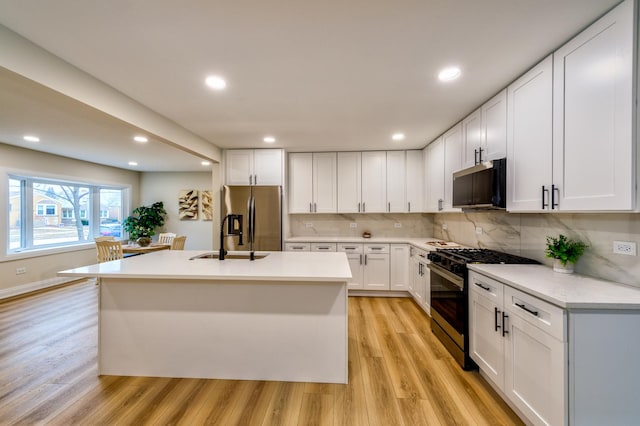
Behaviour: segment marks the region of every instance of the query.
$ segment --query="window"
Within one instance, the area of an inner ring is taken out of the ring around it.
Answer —
[[[121,236],[121,219],[123,215],[123,199],[126,188],[115,188],[92,184],[69,182],[25,176],[10,175],[9,180],[9,216],[8,231],[9,237],[8,248],[9,252],[19,252],[43,248],[65,246],[85,243],[93,240],[94,236],[105,235]],[[108,221],[106,228],[103,221]]]

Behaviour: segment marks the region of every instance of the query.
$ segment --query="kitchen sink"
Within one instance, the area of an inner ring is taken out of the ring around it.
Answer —
[[[219,259],[219,252],[209,252],[192,257],[188,260],[201,259]],[[250,260],[250,254],[225,254],[225,260],[229,259],[230,260]],[[256,260],[265,258],[268,254],[255,254],[254,257]]]

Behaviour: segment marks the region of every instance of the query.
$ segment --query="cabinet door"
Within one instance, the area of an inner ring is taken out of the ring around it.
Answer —
[[[290,153],[288,161],[289,163],[289,213],[309,213],[313,212],[313,201],[312,197],[313,191],[313,155],[310,153]]]
[[[538,211],[549,208],[543,206],[543,193],[548,207],[548,193],[543,192],[544,188],[551,190],[552,174],[552,153],[553,147],[552,130],[553,58],[551,55],[510,85],[507,90],[508,101],[507,128],[507,180],[507,210],[512,211]]]
[[[424,262],[422,262],[420,257],[417,257],[415,275],[416,273],[415,282],[415,287],[414,289],[415,293],[414,297],[417,303],[424,309],[425,303],[425,283],[423,278],[425,273],[428,273],[428,271],[424,271],[425,267]]]
[[[253,150],[228,150],[225,157],[226,163],[226,185],[248,185],[252,184],[253,164]]]
[[[504,390],[504,340],[501,330],[503,305],[498,305],[488,298],[480,294],[481,290],[475,290],[471,288],[469,292],[469,332],[470,356],[477,363],[479,367],[486,375],[500,390]]]
[[[368,253],[364,255],[365,262],[364,269],[364,288],[372,290],[389,290],[389,272],[390,274],[389,265],[389,254],[370,254]]]
[[[506,312],[508,316],[506,320],[508,332],[505,339],[505,383],[504,392],[507,397],[530,420],[535,424],[544,424],[557,425],[566,424],[565,403],[566,370],[565,365],[565,344],[516,315],[507,307]]]
[[[424,309],[430,316],[430,300],[431,302],[430,293],[430,287],[431,289],[430,280],[430,271],[428,267],[429,260],[423,261],[422,272],[422,287],[424,292],[423,303]]]
[[[337,177],[338,213],[361,213],[361,152],[339,152],[337,155]]]
[[[507,102],[505,89],[488,101],[481,107],[482,125],[481,138],[482,136],[482,143],[481,150],[479,154],[479,162],[483,162],[495,159],[504,158],[506,155]]]
[[[482,143],[482,114],[481,109],[477,109],[462,121],[461,153],[460,168],[472,167],[478,163],[479,153]]]
[[[253,163],[253,185],[282,185],[282,150],[278,149],[256,149],[253,153],[254,158]]]
[[[411,295],[415,298],[415,292],[416,282],[418,274],[418,263],[416,255],[411,254],[409,262],[409,274],[408,289]],[[410,253],[412,253],[414,249],[410,249]]]
[[[362,172],[362,211],[365,213],[383,213],[388,211],[386,192],[387,173],[386,172],[386,152],[382,151],[372,151],[368,152],[362,152],[362,164],[361,168]]]
[[[336,153],[313,153],[313,209],[315,213],[337,213],[337,208]]]
[[[428,145],[428,165],[427,172],[429,188],[428,211],[433,212],[441,211],[444,206],[444,197],[445,189],[444,178],[445,174],[444,159],[445,151],[442,137]]]
[[[406,183],[405,179],[406,171],[406,156],[405,151],[387,151],[386,156],[386,186],[387,212],[406,212]]]
[[[404,244],[390,244],[390,290],[407,290],[409,286],[409,247]]]
[[[607,14],[554,53],[554,115],[553,182],[557,190],[555,195],[559,210],[628,210],[633,208],[635,181],[633,177],[634,158],[633,123],[635,118],[633,114],[634,93],[633,76],[633,26],[634,14],[632,1],[626,1]]]
[[[347,253],[347,256],[350,267],[351,268],[352,278],[348,283],[348,289],[364,289],[364,273],[363,254]]]
[[[443,136],[444,148],[445,152],[444,157],[445,162],[444,179],[444,186],[445,190],[444,195],[444,210],[453,211],[460,211],[460,209],[452,209],[452,203],[453,197],[452,193],[453,183],[453,173],[461,169],[461,157],[462,127],[460,123],[448,131]]]
[[[405,175],[406,189],[406,206],[404,211],[409,212],[422,212],[424,178],[423,173],[423,150],[408,150],[406,153],[406,171]],[[389,194],[389,187],[387,191]]]
[[[310,251],[310,243],[286,243],[285,246],[285,251],[291,251],[306,252]]]

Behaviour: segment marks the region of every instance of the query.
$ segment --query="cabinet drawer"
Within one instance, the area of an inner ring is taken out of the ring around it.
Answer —
[[[311,243],[311,251],[314,252],[336,252],[336,244],[334,243]]]
[[[286,243],[285,246],[285,251],[310,251],[311,249],[311,244],[309,243]]]
[[[364,250],[365,254],[374,254],[385,253],[389,253],[390,249],[389,244],[365,244],[364,246]]]
[[[565,311],[561,308],[511,287],[505,285],[504,290],[504,308],[512,314],[517,316],[529,323],[561,341],[566,341],[566,320]]]
[[[469,271],[469,287],[470,291],[475,292],[493,301],[494,304],[498,305],[502,305],[505,285],[493,279],[473,271]]]
[[[353,244],[347,243],[339,243],[337,246],[337,251],[342,252],[360,254],[364,253],[363,252],[363,246],[362,244],[354,243]]]

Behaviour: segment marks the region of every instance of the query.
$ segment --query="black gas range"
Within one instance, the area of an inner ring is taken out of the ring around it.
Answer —
[[[432,330],[460,365],[466,370],[476,369],[476,365],[469,356],[468,309],[468,273],[467,264],[473,263],[490,264],[533,264],[540,263],[534,260],[510,254],[488,249],[460,248],[456,249],[438,249],[428,254],[430,274]]]

